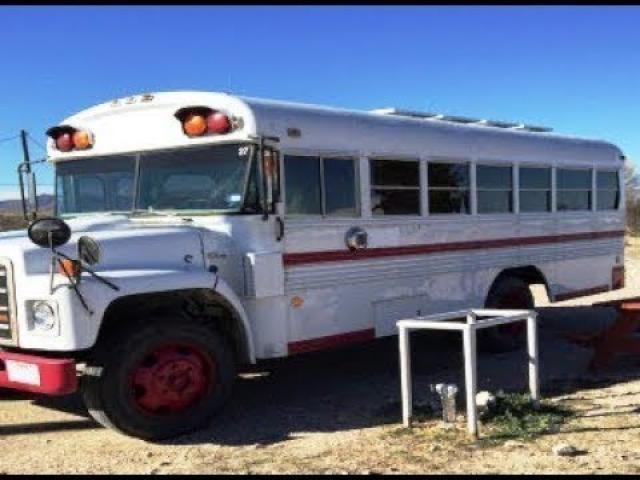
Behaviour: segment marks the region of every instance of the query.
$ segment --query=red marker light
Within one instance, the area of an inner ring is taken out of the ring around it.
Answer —
[[[213,112],[207,116],[206,122],[208,131],[213,133],[220,134],[224,134],[229,132],[231,128],[231,124],[230,120],[228,116],[222,113],[218,112]]]
[[[57,137],[55,143],[56,143],[56,147],[59,151],[64,152],[68,152],[72,150],[74,145],[71,133],[63,133]]]

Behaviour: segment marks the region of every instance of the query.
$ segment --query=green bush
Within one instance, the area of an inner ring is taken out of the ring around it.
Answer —
[[[512,437],[529,438],[539,435],[558,431],[570,416],[574,414],[569,408],[543,402],[536,408],[528,394],[511,394],[497,393],[495,404],[481,416],[481,420],[492,432],[494,437]]]

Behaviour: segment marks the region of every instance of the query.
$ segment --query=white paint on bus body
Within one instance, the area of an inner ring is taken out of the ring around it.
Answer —
[[[216,276],[207,270],[212,264],[218,267],[217,289],[234,308],[245,329],[250,360],[285,356],[303,341],[369,331],[373,337],[395,334],[396,319],[483,306],[493,280],[506,268],[533,265],[544,274],[552,295],[611,286],[611,268],[623,262],[623,237],[617,236],[543,243],[518,244],[516,240],[624,230],[624,210],[470,215],[372,216],[369,207],[369,158],[418,159],[423,165],[430,160],[453,160],[471,163],[622,169],[621,151],[610,143],[558,135],[416,119],[203,92],[154,93],[153,101],[98,105],[60,122],[93,132],[96,141],[92,150],[62,154],[48,145],[49,160],[81,162],[84,157],[175,148],[193,145],[248,141],[254,135],[278,136],[281,155],[294,154],[347,156],[356,158],[361,214],[354,218],[284,215],[284,239],[278,243],[275,215],[264,222],[260,215],[225,215],[193,216],[188,224],[175,217],[129,218],[124,215],[88,215],[69,220],[74,237],[61,251],[74,255],[78,237],[87,233],[100,243],[104,256],[96,270],[122,288],[117,293],[86,277],[80,287],[95,313],[89,317],[62,277],[56,276],[57,288],[49,295],[49,253],[31,244],[22,233],[0,235],[0,256],[10,259],[14,270],[18,333],[17,343],[20,348],[69,352],[89,348],[95,343],[105,310],[118,297],[140,293],[193,288],[213,288]],[[344,233],[355,225],[368,232],[368,250],[515,239],[513,246],[456,250],[358,259],[297,263],[286,260],[293,254],[345,251]],[[188,138],[173,113],[180,108],[202,104],[243,119],[241,128],[227,135]],[[36,333],[30,325],[26,307],[28,300],[57,299],[61,324],[59,335],[48,336]],[[300,136],[289,137],[287,130],[298,129]],[[421,197],[427,197],[423,178]],[[186,255],[194,257],[190,264],[184,261]]]

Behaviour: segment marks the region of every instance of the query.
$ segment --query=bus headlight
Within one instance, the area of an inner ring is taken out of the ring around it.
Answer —
[[[33,326],[34,328],[44,332],[49,332],[56,326],[57,320],[54,307],[49,303],[45,301],[37,301],[32,304],[32,314]]]

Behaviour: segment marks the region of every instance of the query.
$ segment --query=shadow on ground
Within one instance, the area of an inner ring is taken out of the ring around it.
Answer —
[[[344,431],[400,422],[399,381],[397,339],[393,337],[355,347],[307,355],[266,363],[239,377],[231,400],[212,425],[198,432],[172,440],[170,444],[270,445],[309,433]],[[637,370],[637,363],[621,357],[611,369],[596,376],[586,373],[591,351],[571,344],[564,339],[564,334],[571,332],[593,332],[605,327],[616,317],[612,309],[581,307],[548,307],[539,310],[539,333],[542,395],[568,393],[578,389],[597,388],[620,381],[620,375],[630,378]],[[415,334],[413,342],[414,401],[418,404],[432,398],[429,385],[442,382],[452,382],[460,386],[459,402],[464,398],[460,339],[457,333],[442,333]],[[525,391],[527,384],[526,350],[505,354],[481,354],[479,358],[479,389],[514,391]],[[78,415],[79,420],[47,424],[0,426],[0,435],[7,435],[43,431],[99,428],[87,415],[78,395],[58,398],[37,398],[32,401],[38,406]],[[14,394],[2,395],[4,399],[33,398]]]

